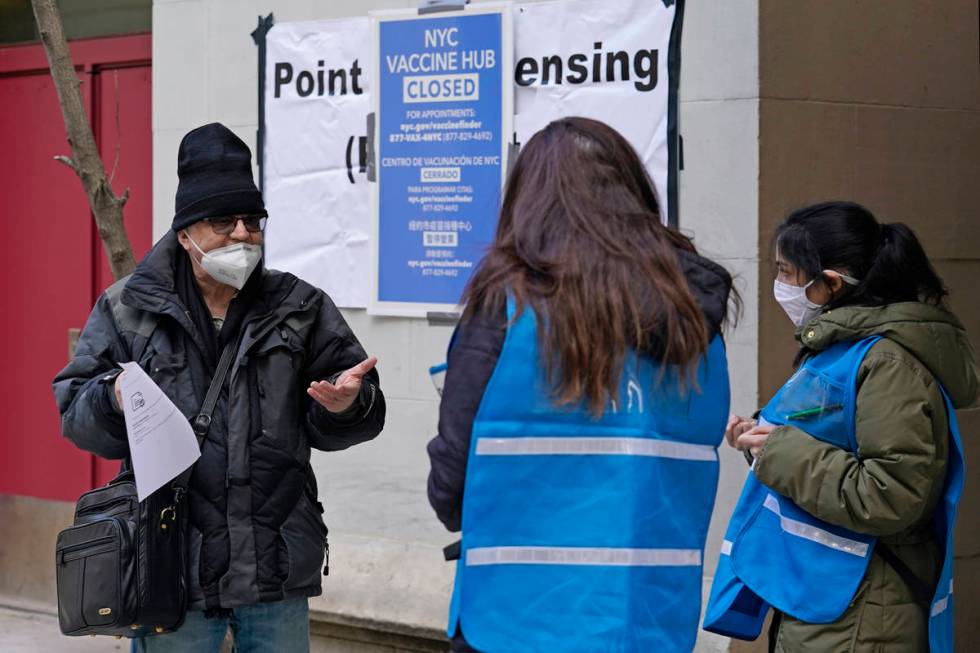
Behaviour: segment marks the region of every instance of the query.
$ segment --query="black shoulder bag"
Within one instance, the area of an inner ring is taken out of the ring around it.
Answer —
[[[105,635],[140,637],[174,631],[182,625],[187,607],[188,539],[186,493],[193,466],[143,501],[138,501],[134,475],[124,461],[124,470],[107,485],[84,493],[77,502],[73,526],[58,533],[56,549],[56,573],[60,630],[67,635]],[[224,349],[200,412],[194,419],[193,427],[200,446],[208,431],[215,406],[234,354],[235,344],[232,340]]]

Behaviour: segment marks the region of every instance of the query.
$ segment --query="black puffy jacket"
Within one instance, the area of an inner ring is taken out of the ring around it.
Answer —
[[[249,282],[249,294],[231,303],[240,316],[236,353],[189,485],[191,532],[191,609],[224,608],[319,594],[326,530],[321,519],[315,479],[309,464],[311,448],[337,451],[377,436],[384,423],[385,405],[375,370],[366,376],[355,407],[343,415],[330,414],[305,393],[312,380],[330,379],[367,357],[329,296],[293,275],[259,268]],[[199,411],[215,367],[199,343],[213,334],[201,334],[175,288],[176,257],[186,256],[172,232],[159,241],[131,276],[118,282],[99,298],[81,335],[74,358],[53,382],[62,421],[62,433],[79,447],[106,458],[119,459],[129,455],[125,425],[112,397],[116,362],[135,360],[189,419]]]

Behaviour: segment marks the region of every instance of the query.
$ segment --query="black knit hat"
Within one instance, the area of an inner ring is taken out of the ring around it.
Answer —
[[[220,123],[212,123],[197,128],[186,134],[180,144],[178,155],[178,171],[179,183],[175,200],[175,214],[172,225],[173,231],[179,231],[205,218],[240,214],[257,215],[267,215],[261,194],[254,184],[251,165],[251,153],[247,145],[229,129]]]

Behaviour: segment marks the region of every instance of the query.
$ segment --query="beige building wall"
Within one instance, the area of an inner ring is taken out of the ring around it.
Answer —
[[[902,221],[915,230],[951,292],[950,305],[967,326],[975,344],[980,344],[980,307],[977,280],[980,274],[980,66],[977,1],[973,0],[895,0],[888,2],[841,0],[760,0],[759,17],[760,114],[759,135],[759,279],[759,397],[769,397],[786,377],[796,348],[788,322],[771,295],[772,263],[770,244],[774,228],[790,210],[821,199],[850,199],[866,205],[884,222]],[[980,501],[980,482],[975,471],[968,474],[956,538],[957,651],[980,650],[980,533],[976,517]],[[959,414],[968,461],[980,460],[980,410]]]

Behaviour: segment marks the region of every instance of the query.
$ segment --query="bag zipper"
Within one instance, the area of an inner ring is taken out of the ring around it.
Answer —
[[[62,565],[70,561],[89,556],[114,550],[116,548],[114,544],[116,538],[110,535],[95,539],[88,542],[71,545],[58,550],[58,564]]]
[[[107,507],[112,505],[132,502],[132,497],[127,497],[118,497],[84,507],[75,514],[79,515],[102,511]]]
[[[133,486],[134,492],[135,495],[135,481],[128,479],[115,482],[110,481],[110,482],[102,486],[95,488],[84,493],[79,497],[79,501],[90,495],[101,492],[111,487],[119,487],[125,485],[129,485]]]

